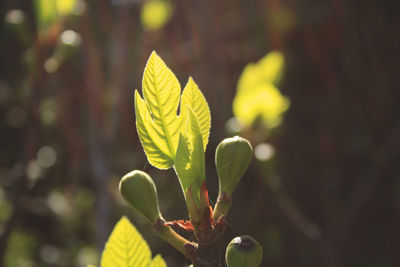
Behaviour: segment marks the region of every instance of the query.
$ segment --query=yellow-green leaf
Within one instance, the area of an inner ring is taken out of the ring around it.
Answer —
[[[243,124],[247,126],[252,124],[257,117],[261,117],[262,121],[267,127],[272,128],[280,124],[282,117],[282,113],[288,109],[289,105],[289,99],[281,94],[276,85],[279,81],[283,71],[284,65],[284,60],[283,55],[279,52],[275,51],[268,54],[258,62],[249,64],[245,67],[239,79],[238,83],[237,92],[233,102],[233,112],[236,118]]]
[[[233,102],[233,111],[235,115],[244,125],[251,125],[257,117],[261,116],[262,122],[270,128],[272,128],[280,124],[282,117],[282,113],[288,109],[290,103],[288,98],[284,97],[274,85],[268,83],[259,85],[251,90],[236,95]]]
[[[161,256],[162,255],[156,255],[151,263],[150,267],[165,267],[167,266],[165,262]]]
[[[136,124],[137,129],[140,140],[149,162],[154,166],[161,169],[167,169],[171,167],[174,161],[170,153],[167,139],[162,134],[158,129],[158,127],[153,120],[146,104],[137,91],[135,91],[135,102]]]
[[[60,15],[67,15],[71,14],[74,9],[75,8],[77,4],[77,0],[56,0],[57,8],[58,11]]]
[[[122,217],[113,230],[107,242],[101,258],[101,267],[147,267],[166,266],[166,265],[161,256],[157,255],[152,261],[150,248],[137,230],[129,221],[126,217]]]
[[[136,267],[149,266],[151,259],[151,252],[147,244],[139,233],[129,221],[126,217],[122,217],[115,227],[106,244],[105,249],[103,252],[101,262],[101,267],[131,267],[138,266]]]
[[[180,135],[179,142],[176,155],[175,168],[177,174],[181,183],[182,188],[185,193],[187,189],[187,188],[191,181],[195,180],[195,176],[190,174],[190,153],[188,144],[188,140],[186,140],[186,137],[181,133]]]
[[[35,0],[36,16],[38,23],[41,28],[50,26],[59,19],[64,16],[71,14],[77,3],[77,0]]]
[[[203,145],[203,138],[202,134],[197,117],[192,109],[188,107],[188,120],[185,135],[181,134],[177,151],[175,166],[176,171],[178,175],[185,193],[190,185],[196,184],[195,186],[199,187],[205,178],[205,163]]]
[[[37,0],[35,1],[36,13],[36,18],[38,23],[40,27],[45,27],[49,25],[55,21],[57,17],[58,13],[57,10],[56,1],[52,0]]]
[[[195,112],[189,107],[189,116],[186,133],[190,146],[192,166],[192,170],[198,175],[198,179],[202,182],[205,178],[205,157],[203,147],[203,136],[200,127],[199,121],[197,117]]]
[[[181,108],[182,112],[181,113],[183,118],[183,122],[188,122],[188,107],[190,107],[194,112],[198,120],[201,131],[203,138],[203,142],[204,150],[205,152],[208,141],[210,131],[211,121],[210,111],[206,100],[204,96],[199,89],[197,85],[191,77],[190,77],[183,91],[181,101]]]
[[[168,68],[160,57],[153,51],[148,61],[144,72],[142,84],[144,101],[137,92],[135,96],[136,123],[139,135],[141,141],[150,164],[161,169],[168,169],[173,165],[181,127],[181,117],[177,115],[177,110],[179,105],[181,88],[179,83],[172,71]]]
[[[277,51],[274,51],[269,53],[261,59],[256,63],[251,63],[246,65],[242,73],[239,78],[237,90],[239,92],[251,90],[255,87],[261,84],[269,83],[276,84],[279,82],[283,72],[284,66],[284,59],[283,54]]]

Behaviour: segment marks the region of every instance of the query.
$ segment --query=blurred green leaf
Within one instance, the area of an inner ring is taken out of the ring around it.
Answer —
[[[53,23],[56,19],[57,15],[57,12],[56,1],[52,0],[36,0],[35,5],[36,3],[36,10],[37,20],[40,27],[44,27],[49,25]]]
[[[141,12],[141,21],[144,28],[148,30],[156,30],[160,29],[168,22],[171,17],[173,11],[172,6],[170,2],[166,0],[148,0],[143,4]]]
[[[284,59],[283,54],[277,51],[274,51],[269,53],[261,59],[256,63],[251,63],[245,66],[245,67],[239,78],[237,91],[240,92],[250,89],[255,86],[262,84],[269,83],[276,84],[280,81],[284,68]]]
[[[7,248],[4,260],[2,259],[5,266],[10,267],[33,266],[34,260],[35,251],[38,245],[36,237],[30,233],[19,229],[14,229],[11,233],[7,243]]]
[[[38,24],[41,29],[46,28],[50,26],[63,16],[71,14],[77,4],[77,0],[35,0],[36,13],[36,17]]]
[[[103,252],[101,262],[101,267],[138,267],[161,266],[166,266],[165,262],[159,254],[152,261],[151,256],[151,252],[149,246],[136,229],[129,221],[126,217],[122,217],[115,227],[106,244],[105,249]]]
[[[268,128],[273,128],[280,124],[282,119],[281,114],[289,108],[289,99],[281,94],[279,90],[276,86],[279,82],[281,78],[284,66],[284,60],[283,55],[279,52],[271,52],[255,64],[253,63],[247,65],[239,78],[237,92],[233,102],[233,112],[240,122],[247,126],[252,124],[257,117],[261,117],[263,121]]]
[[[77,0],[55,0],[58,13],[63,16],[66,15],[68,15],[72,13],[77,3]]]

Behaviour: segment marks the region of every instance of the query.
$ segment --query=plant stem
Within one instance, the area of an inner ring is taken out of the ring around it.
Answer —
[[[165,224],[165,220],[163,218],[159,218],[155,226],[155,228],[160,237],[162,238],[169,243],[184,255],[188,258],[190,259],[190,257],[187,252],[185,245],[186,244],[191,244],[193,243],[178,234],[169,226]]]
[[[223,215],[225,217],[227,217],[227,215],[231,206],[232,202],[231,198],[229,197],[225,191],[221,191],[219,195],[214,209],[213,216],[213,220],[216,221],[220,218],[219,217]]]
[[[219,267],[224,266],[222,254],[223,241],[221,236],[214,230],[214,238],[206,243],[199,242],[197,251],[196,252],[196,256],[193,260],[193,267]]]
[[[217,221],[213,221],[211,217],[211,207],[205,213],[202,221],[199,225],[195,225],[195,234],[198,241],[198,245],[193,251],[192,255],[193,267],[220,267],[224,266],[223,253],[222,255],[223,243],[222,235],[226,229],[227,223],[224,216],[221,216]]]

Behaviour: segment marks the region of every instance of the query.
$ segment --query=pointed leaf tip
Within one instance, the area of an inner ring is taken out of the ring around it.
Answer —
[[[181,107],[182,111],[181,113],[183,117],[183,122],[187,122],[188,106],[192,109],[198,120],[202,135],[203,141],[203,148],[205,152],[208,141],[210,131],[211,123],[211,117],[209,108],[206,100],[204,96],[195,82],[192,77],[189,77],[188,81],[183,91],[181,101]]]
[[[166,262],[165,262],[160,254],[156,255],[151,263],[150,267],[167,267]]]
[[[143,100],[138,93],[134,95],[139,99],[135,101],[136,109],[136,121],[138,134],[150,164],[160,169],[167,169],[173,166],[181,128],[181,119],[177,114],[177,110],[179,105],[181,88],[179,83],[172,71],[166,65],[154,50],[148,60],[143,75],[142,84]]]
[[[122,217],[113,230],[107,242],[101,258],[101,267],[137,267],[148,266],[151,261],[151,252],[146,242],[141,235],[126,217]]]

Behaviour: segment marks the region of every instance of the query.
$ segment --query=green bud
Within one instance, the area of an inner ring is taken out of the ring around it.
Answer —
[[[122,195],[125,199],[134,209],[138,211],[150,221],[154,225],[161,216],[160,209],[159,211],[157,192],[155,185],[151,177],[146,173],[141,171],[135,170],[125,175],[121,180],[119,185],[119,189]]]
[[[250,163],[252,156],[252,148],[250,143],[244,138],[237,136],[233,137],[224,139],[218,146],[216,150],[216,155],[215,160],[219,179],[220,187],[220,192],[221,194],[224,190],[228,196],[231,196],[236,186],[240,180]]]
[[[225,259],[228,267],[257,267],[261,264],[263,252],[263,250],[261,246],[256,240],[249,236],[245,235],[246,236],[237,237],[232,240],[228,245],[226,251]]]

